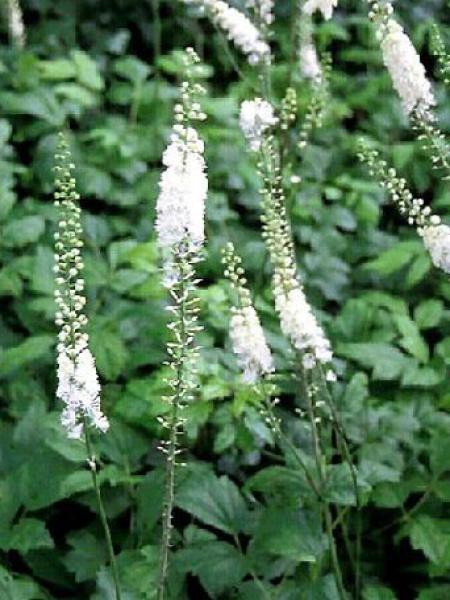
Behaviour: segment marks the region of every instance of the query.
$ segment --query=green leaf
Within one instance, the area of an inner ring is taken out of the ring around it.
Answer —
[[[421,550],[430,561],[439,566],[450,565],[450,521],[446,521],[423,515],[414,518],[409,528],[409,535],[412,547],[417,550]]]
[[[67,542],[72,548],[64,557],[63,562],[69,572],[73,573],[77,582],[81,582],[94,579],[99,569],[107,561],[107,554],[105,544],[88,531],[81,530],[68,535]]]
[[[375,271],[381,275],[390,275],[398,271],[407,265],[421,248],[420,243],[405,241],[407,242],[399,242],[392,247],[382,253],[375,259],[366,263],[365,268]]]
[[[396,600],[396,595],[389,589],[383,586],[376,586],[372,585],[364,588],[363,593],[363,600]]]
[[[188,512],[204,523],[230,534],[237,534],[244,529],[248,516],[246,504],[237,487],[228,477],[224,476],[218,478],[211,471],[196,467],[190,470],[189,476],[180,485],[176,497],[176,505]]]
[[[74,63],[72,61],[65,59],[56,59],[54,60],[46,60],[40,61],[39,66],[44,79],[55,80],[60,80],[75,78],[76,71]]]
[[[311,512],[299,509],[270,507],[264,510],[258,523],[255,535],[255,542],[259,544],[260,548],[277,556],[288,558],[298,563],[303,562],[317,562],[327,547],[327,543],[316,515]]]
[[[416,324],[407,315],[394,315],[394,321],[402,337],[398,344],[421,362],[426,363],[429,359],[429,350],[427,345],[423,339]]]
[[[91,348],[101,375],[110,381],[114,381],[121,375],[125,368],[129,357],[127,349],[122,339],[113,328],[107,326],[101,327],[99,326],[92,329],[90,337]]]
[[[433,299],[427,299],[420,303],[416,308],[414,312],[414,319],[420,329],[429,329],[438,326],[442,318],[444,311],[444,305],[441,300]]]
[[[35,582],[28,578],[14,577],[4,567],[0,566],[0,597],[4,600],[48,600],[48,595],[43,593]]]
[[[34,518],[23,518],[12,528],[9,545],[10,549],[14,549],[23,554],[25,554],[31,550],[34,550],[44,548],[51,548],[54,546],[53,541],[46,527],[44,522]]]
[[[22,247],[28,244],[36,242],[40,238],[44,231],[45,227],[45,223],[42,217],[36,215],[20,218],[22,219],[13,220],[6,224],[2,233],[2,243],[7,247]]]
[[[219,541],[204,541],[181,550],[176,556],[177,565],[181,568],[198,576],[202,584],[208,593],[213,598],[230,590],[240,582],[246,574],[248,569],[245,559],[239,551],[233,546],[225,542]]]
[[[360,343],[338,344],[337,349],[337,353],[345,357],[350,358],[356,362],[368,368],[372,369],[374,379],[387,381],[399,378],[402,373],[408,364],[406,356],[393,346],[386,343],[375,342],[373,343]]]
[[[435,477],[439,476],[445,472],[450,470],[450,437],[444,432],[440,432],[435,434],[431,441],[430,448],[430,464],[432,472]]]
[[[71,56],[75,65],[76,75],[79,82],[86,86],[86,87],[95,91],[99,91],[103,89],[104,83],[96,64],[88,54],[82,51],[76,50],[71,50]]]
[[[43,358],[49,355],[50,348],[54,345],[55,341],[54,336],[36,336],[30,338],[13,348],[9,348],[0,354],[0,378],[5,377],[10,375],[19,369],[31,364],[34,364]]]

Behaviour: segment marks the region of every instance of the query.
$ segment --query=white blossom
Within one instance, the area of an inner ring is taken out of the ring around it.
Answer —
[[[331,345],[324,332],[315,317],[300,285],[293,281],[290,290],[286,291],[277,285],[274,290],[276,308],[280,318],[281,330],[289,338],[296,349],[304,353],[303,365],[307,370],[315,367],[317,363],[326,364],[332,360]]]
[[[265,339],[264,333],[257,314],[252,304],[235,310],[230,322],[230,336],[234,351],[238,358],[243,371],[243,379],[248,383],[255,383],[261,375],[268,374],[273,371],[273,362],[271,353]]]
[[[251,101],[245,101],[241,104],[239,122],[242,130],[247,140],[252,151],[257,151],[260,149],[265,131],[278,122],[278,118],[274,116],[274,109],[270,103],[260,98],[256,98]]]
[[[423,228],[421,233],[425,247],[430,254],[433,264],[447,273],[450,273],[450,227],[441,223],[440,225],[431,225]]]
[[[83,432],[85,420],[91,425],[104,432],[108,429],[108,421],[101,411],[100,404],[100,388],[94,359],[88,347],[89,338],[86,329],[88,319],[83,312],[86,302],[84,294],[83,263],[81,252],[83,245],[81,219],[81,210],[78,204],[79,196],[76,190],[76,183],[72,173],[74,166],[72,162],[68,143],[64,134],[60,134],[59,144],[55,169],[56,177],[55,205],[59,213],[58,230],[55,234],[55,263],[54,267],[56,288],[55,297],[56,308],[55,323],[59,328],[57,351],[57,374],[58,380],[57,397],[64,402],[65,406],[61,416],[61,421],[70,438],[80,438]]]
[[[22,48],[25,44],[25,28],[23,19],[23,15],[19,0],[8,0],[9,27],[11,38],[15,41],[18,46]]]
[[[409,115],[415,109],[425,113],[435,102],[431,85],[427,78],[425,69],[415,48],[399,23],[394,18],[389,18],[386,24],[380,32],[382,37],[381,42],[384,63],[390,74],[393,85],[401,100],[404,111]]]
[[[300,69],[303,76],[308,79],[317,80],[322,77],[322,71],[316,48],[312,41],[309,41],[302,44],[299,51],[300,63]]]
[[[325,19],[329,20],[332,16],[333,10],[338,4],[338,0],[306,0],[308,1],[304,4],[303,11],[307,14],[311,15],[315,12],[319,10],[322,14]]]
[[[201,246],[204,240],[204,223],[205,201],[208,189],[208,180],[205,172],[204,145],[194,128],[175,125],[171,140],[163,156],[163,163],[165,167],[160,180],[160,192],[157,200],[156,209],[157,214],[155,227],[158,235],[158,242],[161,248],[170,248],[183,241],[189,245],[190,249],[194,250]]]
[[[57,397],[66,404],[61,417],[62,424],[66,429],[70,438],[80,438],[83,430],[83,422],[85,418],[95,427],[104,433],[108,430],[109,424],[107,419],[100,409],[100,387],[94,358],[88,348],[82,348],[81,351],[75,350],[75,356],[70,356],[64,348],[60,348],[58,356],[58,380]]]
[[[246,7],[254,9],[258,12],[261,19],[266,25],[270,25],[274,19],[273,11],[274,7],[274,0],[246,0]]]
[[[246,16],[241,12],[222,0],[183,0],[187,3],[197,4],[204,7],[210,14],[212,19],[218,27],[222,29],[230,40],[245,54],[247,55],[249,63],[253,65],[270,62],[270,47],[264,40],[260,32]]]

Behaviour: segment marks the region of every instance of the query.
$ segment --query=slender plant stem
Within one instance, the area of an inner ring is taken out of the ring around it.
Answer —
[[[306,375],[302,366],[300,366],[300,378],[305,389],[307,405],[307,412],[310,423],[313,441],[314,455],[321,489],[324,490],[326,482],[324,470],[325,463],[320,440],[320,436],[317,425],[312,398],[307,385],[306,379]],[[331,560],[339,595],[342,600],[346,600],[346,594],[335,541],[333,531],[333,523],[330,509],[327,502],[321,498],[320,502],[324,516],[326,533],[329,541]]]
[[[97,475],[97,469],[95,457],[93,451],[87,422],[85,420],[84,425],[85,441],[87,456],[98,506],[99,514],[104,531],[114,584],[116,600],[121,600],[121,596],[119,578],[110,529],[104,507]]]
[[[180,271],[180,285],[177,304],[180,327],[180,355],[177,359],[176,372],[176,384],[173,396],[171,400],[172,404],[169,425],[170,434],[167,448],[166,471],[166,478],[163,519],[163,530],[162,535],[157,600],[164,600],[167,582],[169,558],[169,550],[171,542],[172,520],[174,501],[176,456],[177,452],[177,430],[179,418],[180,402],[183,396],[186,337],[185,322],[185,306],[186,298],[184,280],[185,274],[183,260],[179,260],[178,264]]]
[[[270,401],[269,395],[263,383],[262,388],[264,397],[265,409],[269,418],[271,427],[272,427],[281,444],[283,444],[288,447],[299,466],[304,473],[308,483],[319,500],[321,499],[321,493],[309,470],[295,446],[289,438],[283,431],[278,420],[273,411],[273,407]]]
[[[344,427],[343,426],[336,406],[327,386],[325,377],[321,365],[319,371],[321,387],[324,395],[325,400],[330,410],[332,418],[332,424],[336,432],[340,453],[348,465],[351,475],[355,498],[356,508],[356,537],[354,567],[355,573],[355,600],[360,597],[360,569],[362,545],[362,523],[361,512],[362,508],[357,479],[357,472],[351,454]]]

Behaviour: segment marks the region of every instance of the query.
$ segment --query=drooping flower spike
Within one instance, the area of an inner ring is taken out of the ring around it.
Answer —
[[[216,26],[224,32],[228,39],[234,43],[238,49],[242,51],[247,57],[248,61],[251,65],[255,65],[269,63],[271,58],[270,48],[260,32],[247,16],[223,0],[183,0],[187,4],[192,4],[197,5],[203,8]]]
[[[55,322],[60,329],[58,337],[58,385],[56,396],[65,403],[61,420],[70,438],[81,438],[85,421],[104,433],[110,425],[100,408],[100,387],[94,358],[88,346],[89,339],[86,330],[88,320],[83,311],[86,303],[84,294],[83,263],[81,252],[83,247],[81,222],[80,218],[79,195],[76,191],[76,183],[73,174],[74,166],[65,134],[61,133],[56,157],[55,204],[59,213],[58,230],[55,234],[55,278],[56,284],[55,299],[57,306]]]
[[[407,115],[417,112],[422,115],[428,115],[430,109],[435,103],[431,84],[427,77],[425,68],[422,63],[419,55],[403,28],[393,16],[393,7],[390,2],[380,3],[375,0],[368,0],[371,7],[369,17],[375,25],[377,37],[380,43],[384,63],[389,73],[394,87],[401,100],[403,109]]]
[[[233,244],[229,242],[223,251],[223,262],[225,266],[224,274],[229,280],[236,293],[237,301],[232,308],[232,315],[230,323],[230,336],[233,348],[243,372],[243,379],[246,383],[255,384],[260,378],[273,372],[274,368],[271,352],[267,344],[259,318],[253,305],[249,291],[246,284],[245,273],[241,266],[242,262],[240,258],[236,253]]]
[[[275,298],[275,307],[279,316],[282,331],[301,355],[304,369],[310,370],[318,366],[324,367],[329,379],[334,379],[334,374],[328,366],[332,359],[331,345],[313,313],[305,295],[298,276],[291,229],[286,212],[284,193],[281,183],[281,176],[278,153],[275,147],[273,138],[267,131],[273,119],[273,113],[265,105],[263,115],[269,115],[266,119],[259,118],[258,125],[262,121],[266,126],[257,128],[256,132],[244,122],[243,131],[248,140],[251,149],[259,153],[259,162],[258,166],[263,185],[262,193],[263,213],[263,235],[269,252],[273,270],[272,287]],[[252,112],[258,114],[258,109]]]
[[[374,177],[382,187],[386,189],[392,202],[407,220],[408,224],[416,228],[419,235],[422,239],[425,247],[428,251],[434,265],[447,273],[450,273],[450,227],[441,223],[441,218],[437,215],[433,214],[431,208],[427,206],[422,198],[415,198],[409,188],[405,179],[399,176],[394,168],[388,167],[386,162],[380,158],[379,153],[368,145],[366,141],[360,139],[358,156],[360,160],[368,166],[370,175]]]

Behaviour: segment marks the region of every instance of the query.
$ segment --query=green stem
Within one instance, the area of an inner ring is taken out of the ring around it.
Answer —
[[[177,432],[179,413],[180,401],[183,395],[183,384],[186,340],[185,319],[185,292],[184,279],[185,275],[183,262],[181,259],[178,264],[180,269],[179,310],[180,334],[181,354],[177,357],[176,378],[176,386],[172,402],[172,407],[169,425],[170,435],[167,450],[166,473],[165,500],[163,519],[163,528],[161,544],[161,553],[157,596],[157,600],[164,600],[165,596],[167,582],[169,561],[169,551],[171,540],[173,506],[174,506],[175,474],[177,442]]]
[[[84,425],[85,441],[87,456],[98,506],[99,514],[104,531],[114,584],[116,600],[121,600],[121,596],[119,578],[110,529],[104,507],[97,475],[97,468],[95,458],[93,451],[87,422],[85,420]]]
[[[304,473],[308,483],[319,500],[321,499],[321,493],[309,470],[292,441],[288,437],[282,430],[278,420],[273,411],[273,408],[269,398],[269,394],[265,391],[264,384],[263,386],[263,392],[265,405],[265,409],[269,417],[271,425],[276,435],[281,443],[288,447],[299,466]]]
[[[321,388],[323,392],[325,400],[330,410],[332,418],[332,424],[337,435],[339,450],[341,455],[347,463],[351,475],[355,498],[356,508],[356,537],[354,566],[355,572],[355,599],[357,600],[360,596],[360,568],[362,544],[362,525],[361,512],[362,508],[357,479],[357,472],[351,454],[344,427],[342,424],[337,408],[326,384],[326,379],[322,368],[319,364],[319,371]]]
[[[317,425],[312,398],[307,386],[306,375],[302,366],[300,366],[301,376],[301,380],[306,391],[307,411],[310,424],[313,441],[314,455],[321,488],[324,491],[326,480],[324,470],[325,464],[324,457],[321,446],[320,437]],[[330,509],[328,503],[321,498],[320,502],[324,516],[326,533],[329,541],[331,560],[339,595],[342,600],[346,600],[346,594],[335,541],[333,531],[333,523]]]

